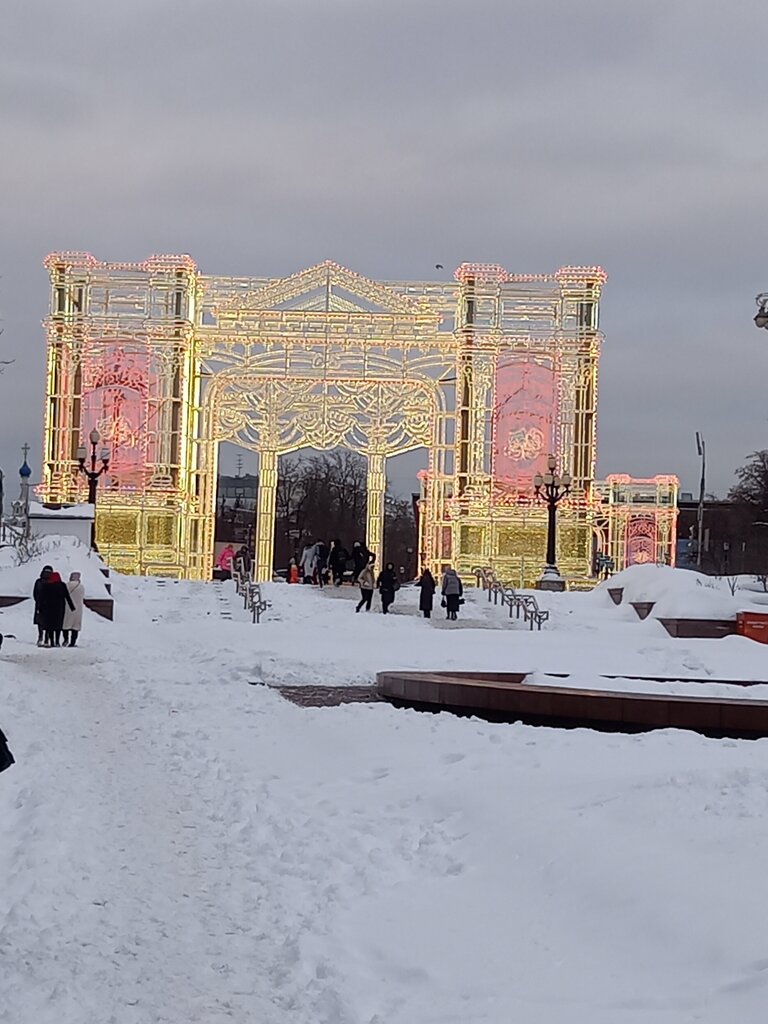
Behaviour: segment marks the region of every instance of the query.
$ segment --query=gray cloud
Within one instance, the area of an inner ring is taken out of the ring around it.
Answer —
[[[601,322],[606,333],[601,380],[600,471],[678,472],[690,488],[696,476],[695,429],[704,430],[710,443],[712,487],[724,492],[744,455],[765,443],[764,336],[752,326],[752,296],[767,283],[761,215],[768,159],[763,123],[766,80],[763,50],[768,10],[757,0],[726,6],[699,0],[585,0],[577,5],[543,0],[221,0],[129,0],[121,5],[33,0],[4,13],[5,62],[0,75],[4,151],[0,169],[0,307],[5,329],[0,345],[16,362],[0,381],[0,465],[13,472],[20,442],[28,438],[39,461],[44,349],[40,320],[47,310],[48,286],[40,260],[52,248],[84,248],[104,259],[139,259],[154,251],[189,251],[206,273],[282,274],[330,257],[373,277],[430,277],[436,261],[450,267],[465,259],[496,260],[517,271],[546,271],[568,262],[601,263],[609,271]]]

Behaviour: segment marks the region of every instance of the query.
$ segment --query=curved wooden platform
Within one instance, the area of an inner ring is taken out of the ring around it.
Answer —
[[[452,673],[382,672],[377,675],[377,691],[381,697],[397,705],[432,711],[445,711],[482,717],[495,721],[520,721],[530,724],[569,728],[584,727],[613,731],[637,732],[665,728],[679,728],[717,737],[756,738],[768,736],[768,701],[644,693],[631,693],[599,689],[591,690],[526,682],[526,675],[518,673]]]

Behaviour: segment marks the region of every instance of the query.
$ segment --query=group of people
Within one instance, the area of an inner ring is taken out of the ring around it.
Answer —
[[[356,581],[361,591],[361,598],[356,607],[358,613],[364,608],[370,612],[374,590],[378,589],[380,595],[383,614],[388,614],[390,608],[400,587],[393,562],[389,562],[376,578],[375,573],[375,554],[369,553],[367,564],[358,575]],[[441,587],[441,606],[446,609],[446,618],[451,621],[457,620],[459,608],[463,601],[463,585],[456,571],[449,566],[444,572]],[[425,618],[431,618],[437,583],[429,569],[425,567],[416,584],[421,590],[419,604],[419,608]]]
[[[54,570],[52,566],[47,565],[42,568],[39,578],[35,582],[33,589],[34,613],[34,622],[38,630],[37,646],[44,647],[76,646],[82,625],[85,590],[80,573],[76,571],[71,572],[67,584],[62,580],[60,574]]]
[[[358,541],[354,543],[351,554],[337,537],[328,546],[322,538],[305,545],[298,559],[292,558],[289,566],[288,583],[316,584],[320,587],[330,583],[338,587],[342,584],[350,562],[352,562],[353,581],[357,579],[368,563],[370,553],[364,543]]]
[[[219,554],[216,560],[215,565],[226,578],[231,578],[233,568],[247,575],[250,573],[252,558],[249,548],[243,544],[237,551],[232,544],[228,543]]]
[[[441,607],[446,610],[446,619],[453,621],[457,620],[460,605],[464,603],[462,582],[455,569],[449,566],[444,571],[441,584]],[[419,607],[425,618],[431,618],[434,597],[437,587],[434,577],[428,568],[424,568],[416,585],[421,588]]]

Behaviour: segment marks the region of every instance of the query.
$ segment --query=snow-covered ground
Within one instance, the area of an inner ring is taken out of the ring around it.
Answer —
[[[0,631],[9,635],[0,655],[0,721],[19,763],[0,777],[0,1007],[14,1024],[204,1024],[226,1020],[264,1024],[681,1024],[764,1021],[768,988],[768,928],[765,923],[768,787],[768,741],[717,741],[674,730],[635,736],[502,725],[367,705],[302,710],[259,682],[362,684],[387,668],[571,671],[578,682],[594,685],[600,673],[768,679],[768,648],[738,637],[715,641],[671,639],[658,623],[612,605],[606,593],[548,595],[553,620],[533,634],[472,593],[457,625],[417,618],[418,590],[401,589],[393,616],[355,614],[351,590],[324,594],[279,584],[267,589],[272,608],[260,626],[249,623],[229,585],[162,582],[113,576],[114,624],[87,613],[79,649],[37,649],[28,601],[0,612]],[[756,696],[759,687],[722,692]]]

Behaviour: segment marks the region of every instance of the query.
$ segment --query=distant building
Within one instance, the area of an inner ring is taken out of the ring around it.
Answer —
[[[768,514],[763,517],[752,505],[726,500],[707,500],[704,504],[701,570],[707,573],[722,575],[761,574],[768,571]],[[677,563],[682,568],[698,568],[697,518],[698,502],[687,492],[680,497],[677,536]]]

